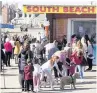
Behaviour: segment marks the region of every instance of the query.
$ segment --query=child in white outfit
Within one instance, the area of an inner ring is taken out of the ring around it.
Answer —
[[[40,86],[40,74],[41,70],[40,66],[36,61],[34,65],[33,64],[34,68],[33,77],[34,91],[37,92],[38,92],[40,87],[39,84]]]

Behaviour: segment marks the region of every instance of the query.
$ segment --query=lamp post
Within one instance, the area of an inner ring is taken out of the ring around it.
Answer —
[[[1,37],[1,20],[2,18],[1,18],[2,17],[1,14],[3,13],[1,12],[2,10],[1,9],[2,9],[2,2],[0,1],[0,37]],[[1,72],[1,65],[2,65],[0,61],[0,72]],[[1,44],[0,44],[0,51],[1,51]],[[0,58],[1,58],[1,52],[0,52]],[[0,41],[2,40],[0,39]],[[1,42],[0,42],[1,43]]]
[[[3,23],[3,18],[2,18],[3,16],[2,16],[2,12],[1,11],[2,11],[2,8],[1,7],[2,7],[2,1],[0,1],[0,37],[1,37],[1,29],[3,28],[1,27],[1,23]],[[4,89],[6,89],[6,83],[5,82],[4,64],[3,64],[3,80],[4,80]],[[0,58],[1,58],[1,46],[0,46]],[[0,61],[0,72],[1,72],[1,65],[2,65]],[[0,39],[0,41],[2,40]],[[1,42],[0,43],[1,43]],[[1,45],[1,44],[0,45]]]

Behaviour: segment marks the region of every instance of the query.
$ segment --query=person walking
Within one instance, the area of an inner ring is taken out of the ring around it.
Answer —
[[[27,44],[25,44],[24,43],[23,48],[20,52],[18,56],[19,60],[18,66],[19,68],[19,81],[23,92],[24,90],[25,92],[25,86],[24,73],[24,68],[27,62],[28,56],[27,52],[28,48],[27,49]]]
[[[12,51],[12,59],[14,59],[14,54],[15,42],[14,37],[11,37],[11,38],[10,42],[13,48]]]
[[[71,56],[71,61],[75,63],[76,64],[75,71],[76,72],[77,72],[77,68],[78,69],[82,83],[83,81],[83,66],[82,68],[81,64],[83,60],[83,47],[81,42],[80,39],[77,43],[75,48]]]
[[[63,38],[62,43],[64,48],[66,46],[67,42],[66,35],[64,35]]]
[[[20,52],[20,43],[18,39],[18,37],[15,42],[14,54],[15,56],[15,62],[17,65],[18,61],[18,56]]]
[[[85,67],[88,65],[87,60],[87,46],[85,37],[82,37],[81,40],[81,42],[83,46],[83,60],[81,65],[84,67],[84,71],[85,71]]]
[[[61,38],[58,42],[58,45],[57,46],[60,51],[61,51],[63,46]]]
[[[82,37],[81,40],[81,42],[83,46],[83,54],[86,60],[87,60],[87,46],[86,41],[84,37]]]
[[[6,66],[10,66],[10,61],[12,52],[12,48],[13,48],[10,42],[9,38],[6,38],[6,44],[5,42],[4,46],[6,57]]]
[[[37,60],[36,59],[34,66],[33,64],[34,68],[33,75],[33,80],[34,90],[35,92],[39,92],[40,88],[40,77],[41,73],[40,75],[41,71],[41,66],[39,65]]]
[[[33,87],[33,74],[34,68],[32,62],[31,64],[31,60],[28,59],[27,62],[26,66],[24,68],[24,74],[25,84],[26,92],[27,90],[29,93],[30,89],[29,91],[30,88],[30,84],[31,86],[31,90],[32,92],[34,88]]]
[[[71,42],[72,50],[73,52],[76,46],[77,40],[77,39],[76,35],[75,34],[71,36]]]
[[[87,51],[87,57],[88,65],[88,69],[85,70],[87,71],[88,70],[92,70],[92,65],[93,67],[92,62],[94,57],[93,56],[93,48],[91,43],[88,39],[87,44],[88,44]]]
[[[43,48],[40,42],[38,41],[36,41],[35,45],[34,56],[37,60],[38,59],[39,64],[41,65],[43,60],[42,61],[42,56],[41,52]]]
[[[1,48],[1,70],[2,72],[2,68],[3,64],[7,64],[5,62],[5,54],[3,50]]]

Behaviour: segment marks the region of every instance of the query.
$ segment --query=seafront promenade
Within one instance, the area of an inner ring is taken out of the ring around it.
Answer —
[[[84,72],[84,79],[82,83],[80,79],[77,79],[76,90],[72,89],[70,89],[70,85],[66,85],[64,90],[60,90],[59,85],[54,85],[54,90],[51,90],[49,87],[45,88],[41,88],[41,89],[39,93],[71,93],[69,92],[76,93],[96,93],[96,87],[97,89],[96,85],[97,87],[96,83],[97,79],[96,78],[97,74],[96,69],[97,71],[96,66],[93,66],[93,70],[88,72]],[[11,60],[11,67],[4,67],[4,74],[2,71],[0,74],[1,74],[0,79],[1,84],[0,89],[1,87],[1,93],[22,93],[21,90],[19,82],[19,77],[17,76],[19,76],[18,72],[18,68],[17,64],[15,64],[14,60]],[[5,86],[4,84],[5,82]],[[25,91],[24,93],[26,93]]]

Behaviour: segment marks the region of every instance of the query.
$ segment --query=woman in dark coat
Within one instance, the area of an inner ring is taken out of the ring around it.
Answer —
[[[25,86],[24,73],[24,68],[26,64],[27,58],[28,60],[28,55],[26,54],[26,50],[24,48],[19,55],[18,58],[19,56],[19,65],[18,63],[19,71],[19,78],[20,84],[22,88],[22,91],[25,91]]]
[[[5,60],[5,54],[3,50],[1,48],[1,72],[2,70],[2,64],[5,63],[6,65]]]
[[[32,62],[33,57],[31,52],[30,49],[29,45],[28,44],[24,44],[23,48],[20,53],[18,57],[19,57],[19,65],[18,63],[19,71],[19,76],[20,82],[22,89],[23,92],[25,90],[25,86],[24,73],[24,68],[27,63],[28,58],[30,60],[32,60],[29,62]]]

